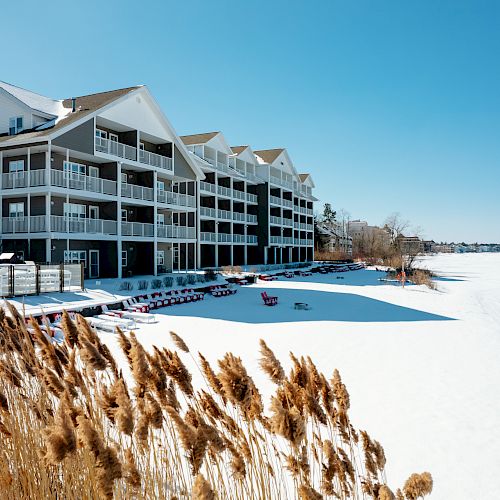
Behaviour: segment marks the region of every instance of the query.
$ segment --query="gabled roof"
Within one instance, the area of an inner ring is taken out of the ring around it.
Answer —
[[[246,145],[244,146],[231,146],[231,150],[232,150],[234,154],[238,155],[250,146]]]
[[[41,138],[63,128],[125,95],[143,86],[135,86],[126,88],[81,96],[75,98],[76,111],[71,113],[72,105],[72,98],[65,99],[61,101],[55,101],[61,103],[61,112],[52,120],[30,131],[22,132],[14,136],[8,136],[0,137],[0,142],[3,141],[13,140],[17,138],[23,141],[30,138]]]
[[[310,174],[298,174],[298,176],[301,182],[302,182],[306,181],[309,176],[310,178]]]
[[[221,131],[216,131],[214,132],[204,133],[189,135],[180,136],[180,138],[185,145],[203,144],[214,138]]]
[[[285,149],[284,148],[280,148],[278,149],[274,149],[264,150],[254,151],[254,154],[260,157],[265,163],[269,164],[273,163],[276,159]]]
[[[61,100],[55,100],[13,85],[6,82],[0,81],[0,87],[2,89],[33,110],[41,112],[45,114],[56,116],[61,112],[62,104]]]

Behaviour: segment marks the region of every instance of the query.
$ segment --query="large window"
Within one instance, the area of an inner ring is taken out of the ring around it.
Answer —
[[[23,117],[21,116],[19,117],[11,117],[9,120],[9,135],[14,135],[18,133],[23,130]]]
[[[80,175],[85,175],[86,171],[86,166],[83,164],[76,163],[74,162],[64,161],[63,166],[64,171],[66,175],[73,177],[77,177]]]
[[[82,263],[84,264],[84,268],[86,268],[87,263],[86,258],[86,251],[84,250],[65,250],[64,253],[64,262],[67,263],[78,263],[76,264]]]
[[[9,162],[9,173],[20,172],[24,171],[24,160],[15,160]]]
[[[127,267],[128,261],[128,255],[126,250],[122,250],[121,255],[121,266],[123,267]]]
[[[165,215],[162,213],[157,213],[157,225],[159,225],[163,226],[165,223]]]
[[[95,133],[96,137],[103,139],[107,139],[108,137],[108,133],[105,131],[98,129],[96,129]]]
[[[24,202],[19,202],[17,203],[9,203],[9,217],[14,218],[23,218],[24,216]]]
[[[64,203],[64,216],[68,218],[85,218],[86,216],[86,207],[87,206],[78,204],[70,203]]]
[[[165,264],[165,254],[163,250],[159,250],[158,252],[157,250],[157,266],[164,266]]]

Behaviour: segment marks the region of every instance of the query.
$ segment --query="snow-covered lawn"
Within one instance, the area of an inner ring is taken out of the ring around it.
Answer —
[[[207,297],[205,301],[162,309],[158,312],[159,324],[140,326],[137,336],[146,346],[171,344],[168,333],[171,329],[181,335],[194,353],[200,351],[213,362],[227,351],[240,355],[267,400],[271,386],[258,367],[258,339],[263,338],[287,367],[289,350],[298,355],[310,355],[320,369],[330,376],[334,368],[338,368],[351,395],[351,416],[356,426],[367,430],[384,445],[388,462],[388,484],[399,487],[412,472],[430,471],[434,477],[434,499],[498,499],[498,468],[500,454],[500,254],[467,254],[462,255],[442,255],[424,259],[422,264],[442,275],[436,292],[423,287],[402,288],[377,281],[384,273],[366,270],[344,273],[341,280],[330,274],[257,284],[240,289],[235,296],[220,298]],[[260,292],[264,290],[279,297],[279,306],[263,307]],[[294,310],[293,302],[306,302],[312,307],[310,311]],[[117,351],[113,334],[103,334],[103,338]],[[184,356],[186,363],[192,365],[189,356]]]

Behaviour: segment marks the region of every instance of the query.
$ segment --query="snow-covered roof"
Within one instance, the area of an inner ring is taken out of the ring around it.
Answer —
[[[0,81],[0,87],[33,110],[58,117],[62,114],[66,114],[67,110],[64,109],[62,100],[55,100],[5,82]]]

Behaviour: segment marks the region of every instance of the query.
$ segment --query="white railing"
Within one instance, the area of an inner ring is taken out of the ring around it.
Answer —
[[[293,220],[291,219],[286,218],[282,218],[282,223],[284,226],[293,227]]]
[[[246,236],[243,234],[233,234],[233,242],[236,243],[245,243],[246,241]]]
[[[281,187],[285,187],[288,189],[293,190],[293,182],[273,176],[270,176],[270,182],[276,185],[283,186]]]
[[[99,137],[95,137],[95,147],[96,151],[104,153],[126,159],[131,160],[137,160],[137,148],[132,146]]]
[[[121,225],[122,236],[137,237],[154,237],[154,224],[149,223],[131,222],[122,222]]]
[[[246,217],[244,213],[238,212],[233,212],[232,217],[233,220],[236,221],[240,222],[244,222],[246,221]]]
[[[46,215],[38,215],[40,216],[20,217],[22,218],[8,217],[2,218],[2,231],[4,234],[27,233],[27,232],[34,233],[46,231]]]
[[[293,206],[293,202],[291,200],[283,199],[282,200],[282,204],[285,208],[286,207],[292,208]]]
[[[231,242],[232,240],[232,235],[227,233],[218,233],[217,238],[218,242]]]
[[[200,207],[200,215],[203,216],[207,217],[216,218],[217,212],[216,214],[216,209],[208,207]]]
[[[217,191],[216,185],[204,181],[200,181],[200,190],[207,192],[209,192],[215,194]]]
[[[258,199],[257,200],[257,195],[250,193],[246,193],[247,202],[252,203],[257,203]]]
[[[257,216],[252,214],[247,214],[247,222],[250,223],[257,223]]]
[[[287,245],[293,245],[293,237],[283,237],[282,240],[282,244]]]
[[[219,219],[232,220],[232,214],[231,212],[226,210],[218,209],[217,214],[217,215]]]
[[[270,223],[276,225],[280,225],[282,224],[282,220],[281,217],[274,216],[270,216]]]
[[[233,189],[233,197],[237,199],[243,200],[243,202],[246,198],[245,193],[242,191],[237,190]]]
[[[177,239],[196,239],[196,231],[194,227],[179,226],[173,225],[157,225],[157,234],[158,238]]]
[[[121,185],[121,196],[123,197],[141,200],[146,201],[154,201],[154,192],[153,188],[146,187],[133,184],[123,183]]]
[[[282,240],[281,236],[270,236],[269,241],[270,239],[270,244],[281,244],[281,240]]]
[[[158,190],[157,193],[157,199],[158,203],[163,203],[171,205],[175,205],[196,208],[196,197],[191,195],[178,193],[170,191]]]
[[[173,171],[172,159],[168,157],[147,151],[143,150],[139,150],[139,162],[156,167],[171,171]]]
[[[109,195],[116,196],[117,192],[117,182],[74,172],[70,172],[62,170],[51,169],[51,179],[50,181],[52,186],[78,190],[87,191]]]
[[[217,186],[217,190],[218,194],[223,196],[230,197],[232,196],[232,191],[231,189],[224,186],[219,186],[221,185]]]
[[[68,233],[106,234],[111,235],[117,235],[117,225],[116,221],[99,219],[81,218],[77,218],[61,216],[50,216],[51,231],[55,232]]]
[[[277,205],[281,205],[281,199],[278,197],[271,195],[270,198],[270,203]]]
[[[257,236],[255,235],[247,235],[247,243],[254,244],[258,243],[257,242]]]
[[[45,173],[45,169],[39,169],[35,170],[31,170],[28,176],[28,172],[26,171],[7,173],[2,174],[2,189],[11,189],[31,187],[39,186],[43,186],[46,184]]]
[[[200,240],[203,242],[216,242],[216,233],[205,232],[201,232],[200,235]]]

